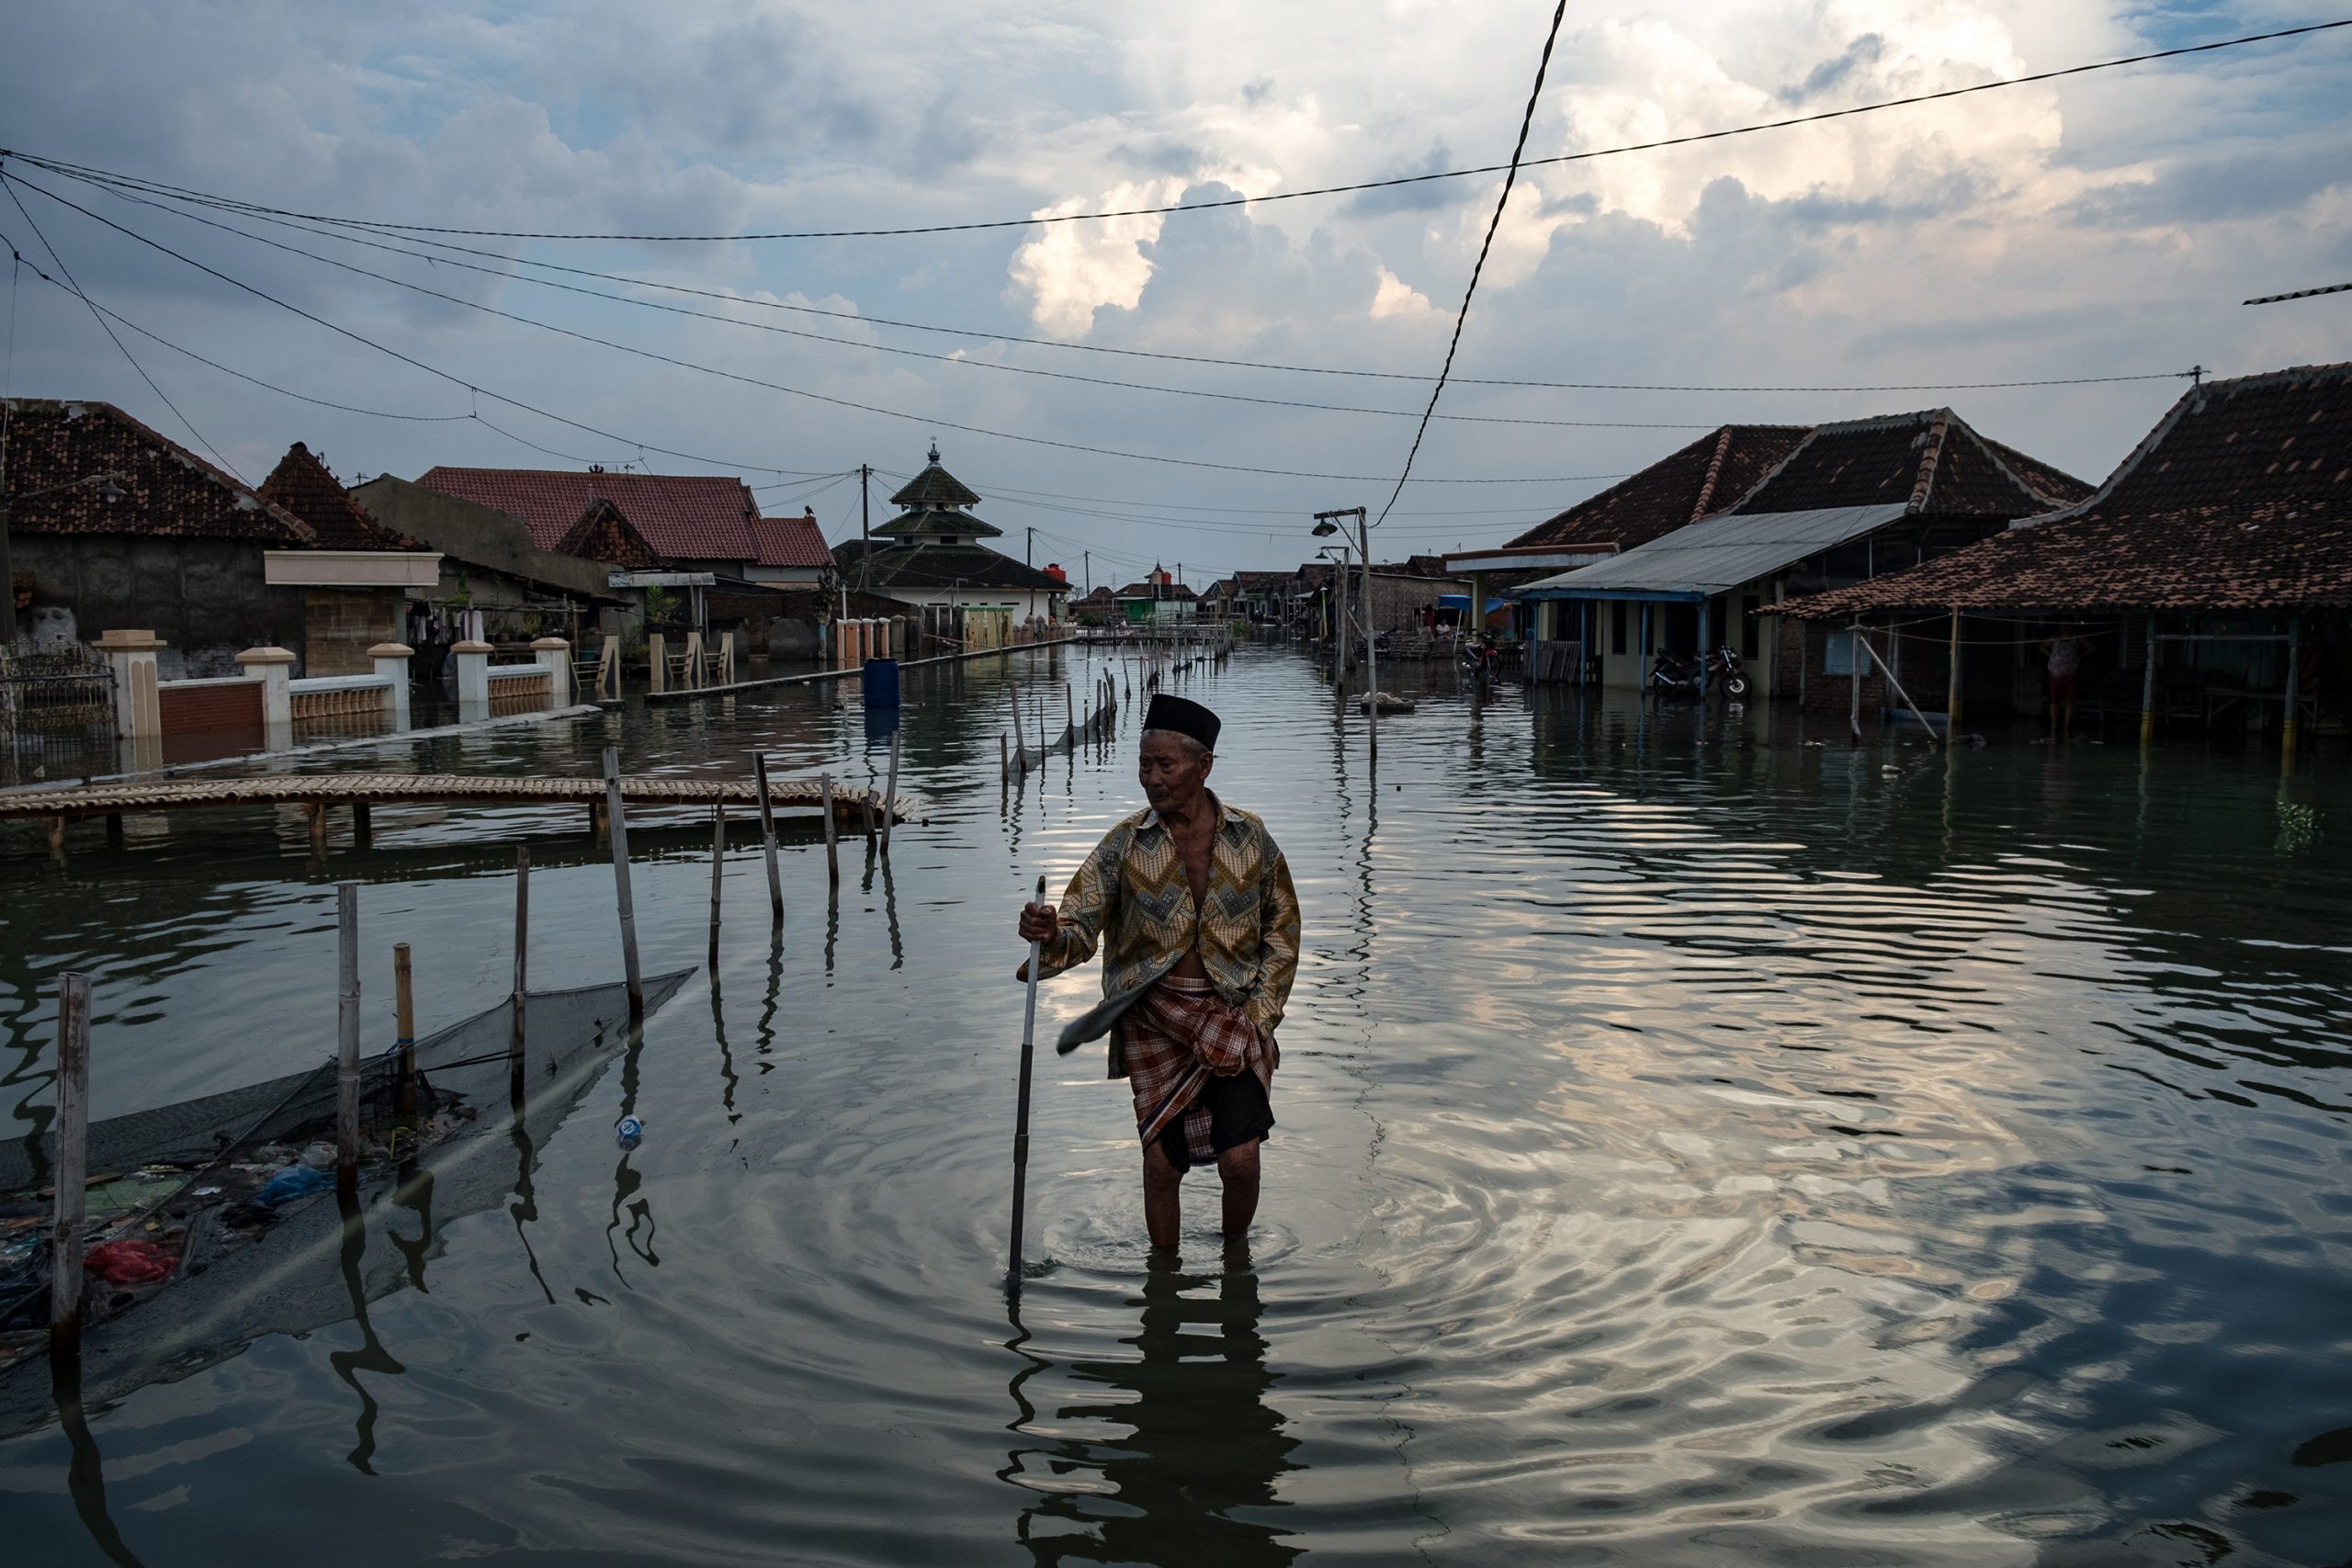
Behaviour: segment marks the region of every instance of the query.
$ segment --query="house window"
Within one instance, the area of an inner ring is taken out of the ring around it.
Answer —
[[[1849,628],[1833,627],[1826,632],[1823,670],[1826,675],[1849,676],[1852,675],[1855,649],[1853,635]]]
[[[1611,640],[1612,654],[1622,656],[1627,652],[1628,637],[1628,604],[1624,600],[1613,601],[1611,607]]]

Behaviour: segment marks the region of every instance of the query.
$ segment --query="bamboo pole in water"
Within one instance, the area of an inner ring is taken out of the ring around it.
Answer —
[[[1960,609],[1954,605],[1951,616],[1949,662],[1950,666],[1946,732],[1948,736],[1956,735],[1962,722],[1962,625]]]
[[[832,781],[830,773],[820,775],[820,801],[830,882],[837,886],[840,881],[840,870],[837,848],[837,825],[835,819]]]
[[[709,967],[715,972],[718,964],[721,912],[722,874],[726,827],[723,802],[713,802],[713,839],[711,859],[708,956]]]
[[[893,727],[888,767],[888,782],[882,807],[880,847],[882,854],[888,856],[889,850],[892,822],[896,810],[896,788],[899,775],[901,751],[902,728]]]
[[[87,1126],[90,979],[86,974],[68,973],[60,976],[58,994],[57,1111],[55,1120],[54,1196],[51,1235],[51,1340],[53,1353],[71,1354],[78,1348],[84,1267],[83,1237],[87,1169]]]
[[[619,782],[616,749],[606,748],[602,755],[606,789],[606,818],[615,870],[616,906],[622,941],[628,995],[632,1020],[642,1020],[644,1004],[630,883],[625,813]]]
[[[512,1010],[509,1053],[511,1102],[519,1116],[524,1098],[526,1027],[528,897],[530,867],[527,847],[518,845],[516,861],[517,874],[513,966]]]
[[[395,1112],[413,1122],[418,1108],[416,1090],[412,953],[410,943],[399,942],[393,946],[397,1066],[395,1089]]]
[[[336,1099],[337,1190],[345,1196],[356,1196],[359,1136],[358,1083],[361,1026],[356,882],[338,884],[339,975]]]
[[[759,796],[763,845],[771,899],[773,920],[778,924],[783,921],[785,909],[778,861],[774,813],[770,799],[766,761],[763,753],[754,757],[754,775]]]

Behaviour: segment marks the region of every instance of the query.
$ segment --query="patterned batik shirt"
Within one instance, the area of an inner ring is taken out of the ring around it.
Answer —
[[[1048,977],[1086,963],[1102,943],[1104,1001],[1063,1030],[1058,1045],[1064,1052],[1109,1032],[1111,1077],[1127,1074],[1117,1021],[1144,993],[1195,948],[1216,997],[1238,1010],[1270,1043],[1295,979],[1300,940],[1300,909],[1285,859],[1258,816],[1227,806],[1210,793],[1217,816],[1204,904],[1195,907],[1180,851],[1156,811],[1148,808],[1122,821],[1103,839],[1072,877],[1058,906],[1057,932],[1043,944],[1043,973]]]

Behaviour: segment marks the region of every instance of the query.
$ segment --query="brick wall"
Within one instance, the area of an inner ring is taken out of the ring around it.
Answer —
[[[231,729],[260,729],[263,722],[261,686],[256,681],[230,683],[185,686],[164,685],[159,688],[161,725],[164,734]]]
[[[1845,627],[1831,627],[1816,622],[1790,623],[1803,638],[1803,706],[1806,711],[1842,714],[1849,712],[1851,702],[1851,680],[1848,675],[1826,673],[1827,644],[1833,635],[1850,643],[1850,631]],[[1866,653],[1861,658],[1871,672],[1862,679],[1861,711],[1866,718],[1875,718],[1885,710],[1889,698],[1884,678]]]
[[[389,587],[366,589],[311,588],[304,591],[304,643],[302,649],[302,674],[313,677],[373,673],[373,664],[366,650],[376,644],[401,639],[403,590]]]
[[[1375,571],[1373,580],[1373,623],[1377,630],[1409,630],[1419,626],[1423,611],[1434,604],[1440,593],[1463,593],[1467,592],[1467,582],[1445,580],[1400,578],[1383,575]],[[1361,571],[1351,572],[1349,585],[1351,601],[1363,585]]]

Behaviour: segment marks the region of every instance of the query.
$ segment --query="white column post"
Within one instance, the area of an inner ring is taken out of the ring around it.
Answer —
[[[156,652],[166,645],[149,629],[105,631],[94,646],[106,654],[114,675],[114,701],[118,739],[129,739],[153,738],[161,733]]]
[[[571,686],[572,671],[571,645],[565,638],[547,637],[533,640],[530,647],[548,673],[550,707],[566,707],[571,701]]]
[[[485,641],[469,639],[454,645],[452,651],[455,660],[458,694],[461,721],[469,721],[488,716],[490,700],[488,669],[493,648]]]
[[[414,650],[402,643],[389,642],[372,646],[368,651],[375,674],[392,682],[384,694],[385,718],[391,728],[404,730],[411,727],[410,662]]]
[[[297,656],[286,649],[271,646],[247,649],[235,657],[247,674],[261,680],[263,719],[268,746],[275,750],[291,743],[291,667]]]

